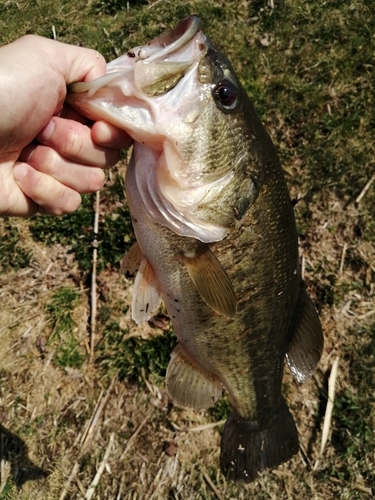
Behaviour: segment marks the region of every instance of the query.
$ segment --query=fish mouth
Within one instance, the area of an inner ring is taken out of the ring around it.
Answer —
[[[88,98],[92,96],[101,88],[116,85],[119,80],[130,77],[134,72],[134,82],[136,90],[150,97],[164,93],[171,89],[184,75],[195,61],[202,56],[202,53],[205,49],[205,44],[197,41],[205,36],[200,32],[200,19],[194,15],[184,19],[173,29],[169,32],[161,35],[143,46],[136,47],[130,50],[123,56],[107,64],[106,75],[90,82],[76,82],[68,85],[67,90],[68,96],[67,101],[73,100],[68,95],[87,93]],[[124,95],[134,95],[134,92],[124,90]],[[194,38],[198,39],[194,44]]]

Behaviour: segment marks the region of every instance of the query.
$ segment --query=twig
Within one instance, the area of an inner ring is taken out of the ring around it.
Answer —
[[[300,441],[299,445],[300,457],[302,462],[306,468],[310,471],[312,470],[311,464],[307,456],[307,454],[304,445]],[[298,432],[298,427],[297,430]]]
[[[81,444],[82,446],[86,442],[87,438],[90,428],[92,428],[92,423],[94,419],[103,397],[104,390],[102,389],[100,393],[90,419],[88,422],[87,427],[81,439]]]
[[[325,414],[323,430],[322,437],[322,441],[320,453],[322,456],[328,437],[330,428],[332,412],[334,403],[335,390],[335,386],[337,374],[339,360],[339,356],[337,356],[333,363],[331,372],[328,383],[328,398],[326,410]]]
[[[99,213],[100,191],[96,191],[95,216],[94,226],[93,257],[92,277],[91,290],[91,328],[90,351],[90,357],[92,360],[94,353],[94,348],[96,328],[97,299],[96,290],[96,277],[97,257],[98,241],[97,241],[99,221]]]
[[[371,186],[375,179],[375,172],[364,187],[361,192],[355,200],[357,204],[360,202],[367,192]]]
[[[375,310],[370,310],[372,311],[368,311],[368,312],[361,315],[357,316],[357,319],[364,319],[375,314]]]
[[[150,9],[154,7],[156,5],[162,1],[164,0],[156,0],[153,4],[149,4],[148,7],[148,9]]]
[[[83,484],[80,480],[78,476],[76,474],[75,479],[75,481],[80,491],[83,496],[83,498],[86,492],[85,488]]]
[[[303,254],[302,253],[301,262],[301,276],[302,280],[304,280],[305,274],[305,258]]]
[[[224,498],[220,493],[215,485],[210,478],[206,472],[203,472],[203,476],[206,481],[212,490],[215,494],[218,499],[219,500],[224,500]]]
[[[335,386],[337,374],[339,360],[339,356],[337,356],[333,363],[331,372],[328,383],[328,399],[325,414],[322,435],[322,439],[320,453],[320,458],[323,454],[323,452],[328,439],[330,429],[332,413],[334,402],[335,390]],[[318,467],[319,458],[314,465],[314,470]]]
[[[6,464],[4,458],[1,458],[0,467],[0,495],[6,486],[9,474],[9,470],[6,469]],[[0,443],[0,448],[2,444],[3,443]],[[0,497],[2,498],[1,494]]]
[[[194,427],[183,428],[172,422],[171,423],[171,424],[175,430],[185,432],[199,432],[205,430],[214,428],[219,426],[225,423],[226,421],[227,420],[223,420],[216,422],[212,423],[204,424]]]
[[[99,483],[100,479],[108,461],[109,457],[114,441],[115,433],[113,432],[110,436],[109,442],[102,461],[93,480],[90,485],[87,491],[86,490],[85,500],[90,500],[92,497],[95,491],[95,489]]]
[[[339,274],[340,276],[343,274],[343,270],[344,266],[346,253],[348,246],[346,243],[344,243],[342,252],[341,257],[339,269]]]
[[[359,483],[355,483],[354,485],[354,489],[358,489],[357,490],[362,492],[366,494],[371,496],[372,498],[372,489],[358,484]]]
[[[125,483],[125,474],[123,473],[121,478],[119,487],[118,492],[116,498],[116,500],[121,500],[122,497],[122,493],[123,487]]]
[[[126,454],[133,444],[136,438],[150,417],[150,414],[148,414],[141,423],[132,435],[127,442],[124,450],[120,458],[120,462],[124,458]]]
[[[65,484],[59,500],[64,500],[69,489],[70,485],[77,473],[79,469],[79,463],[80,462],[76,461],[68,478]]]

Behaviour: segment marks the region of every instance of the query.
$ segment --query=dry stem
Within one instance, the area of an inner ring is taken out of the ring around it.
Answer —
[[[93,257],[92,277],[91,290],[91,328],[90,351],[90,356],[92,360],[94,354],[94,350],[96,327],[97,300],[96,287],[96,277],[97,255],[98,242],[97,240],[99,220],[99,213],[100,191],[96,191],[95,216],[94,226]]]
[[[365,195],[371,186],[371,185],[375,179],[375,172],[366,184],[359,195],[356,199],[356,203],[359,203]]]
[[[331,420],[334,402],[335,390],[335,386],[337,374],[339,360],[339,356],[337,356],[333,363],[331,372],[328,383],[328,398],[324,420],[322,435],[322,440],[320,452],[320,457],[322,456],[326,443],[327,443],[330,430]],[[318,467],[319,458],[314,465],[314,470]]]
[[[224,500],[224,498],[220,493],[217,488],[212,481],[206,472],[203,472],[203,476],[205,480],[208,484],[212,490],[215,494],[218,499],[219,500]]]
[[[86,490],[85,500],[90,500],[92,497],[99,482],[105,467],[108,461],[110,453],[111,452],[114,441],[115,434],[113,431],[110,436],[109,442],[105,453],[102,461],[92,482],[89,487],[87,491]]]
[[[122,460],[125,456],[128,451],[131,447],[133,445],[134,441],[140,432],[141,430],[147,422],[150,417],[151,413],[147,414],[143,421],[141,423],[136,430],[129,439],[121,456],[120,460]]]

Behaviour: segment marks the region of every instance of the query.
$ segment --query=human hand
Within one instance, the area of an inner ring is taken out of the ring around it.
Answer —
[[[118,162],[120,148],[131,146],[131,139],[126,133],[102,121],[92,124],[77,112],[65,104],[66,85],[76,81],[88,81],[105,74],[105,59],[94,50],[73,46],[36,36],[28,35],[0,48],[0,215],[21,216],[31,216],[37,213],[59,215],[76,210],[81,202],[80,194],[96,191],[104,184],[104,169]]]

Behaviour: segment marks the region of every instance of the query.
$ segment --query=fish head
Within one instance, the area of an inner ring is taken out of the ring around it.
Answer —
[[[93,120],[106,118],[110,122],[127,131],[136,142],[146,143],[156,150],[162,149],[162,141],[175,124],[183,119],[187,108],[190,112],[185,121],[191,122],[191,108],[196,102],[196,91],[190,78],[201,57],[203,46],[199,44],[204,35],[200,31],[198,18],[192,17],[180,22],[178,26],[170,32],[162,35],[143,46],[135,47],[122,56],[107,64],[106,75],[90,82],[77,82],[68,86],[67,102]],[[166,132],[166,121],[170,125]]]
[[[262,151],[265,141],[269,149],[273,147],[230,63],[201,30],[199,19],[193,16],[180,22],[176,28],[143,46],[136,47],[107,65],[107,75],[91,82],[74,83],[68,87],[67,101],[90,119],[104,119],[128,132],[135,142],[135,180],[147,210],[153,221],[163,224],[183,236],[194,237],[206,242],[218,241],[224,238],[233,226],[240,224],[246,212],[257,196],[264,176],[266,160]]]

